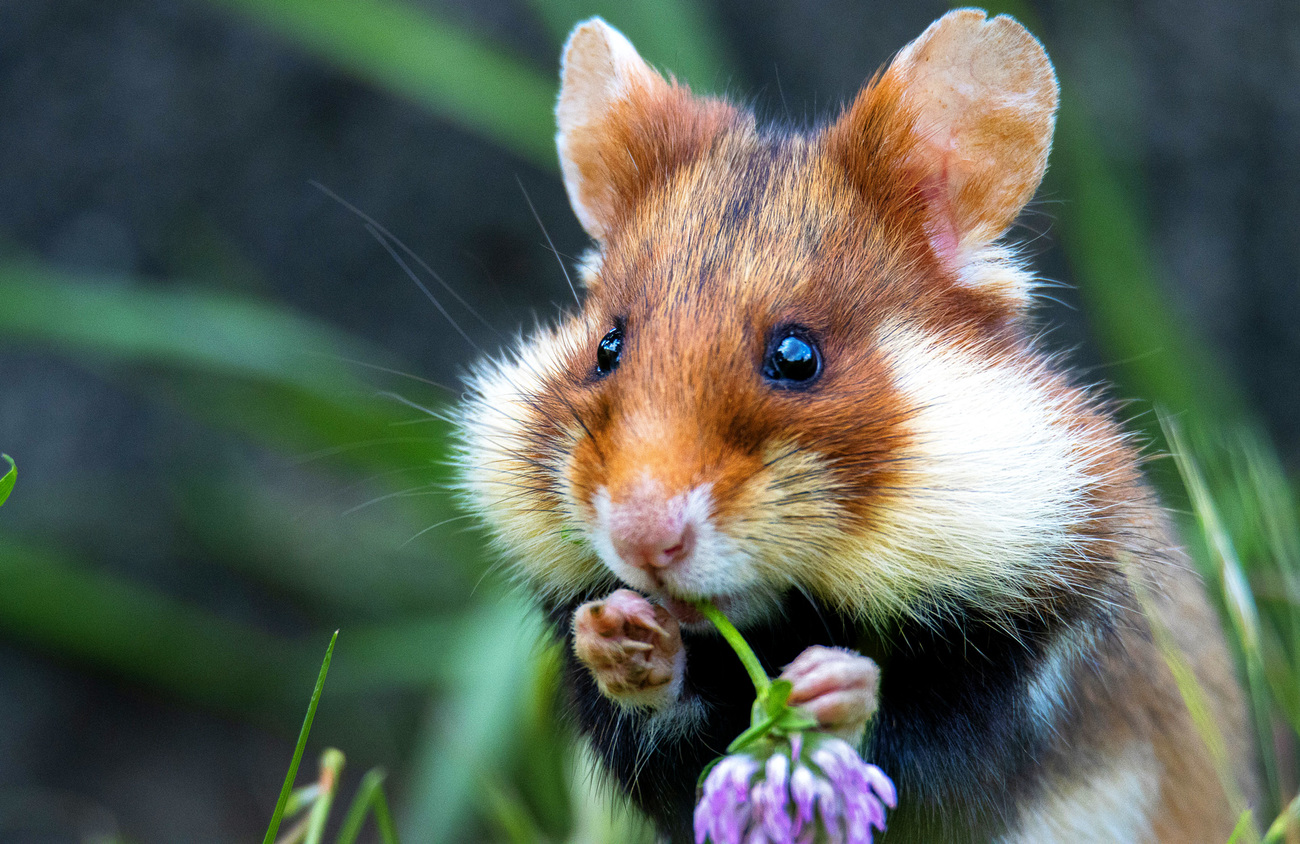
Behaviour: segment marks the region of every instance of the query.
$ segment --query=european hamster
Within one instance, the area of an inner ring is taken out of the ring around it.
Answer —
[[[672,840],[686,840],[699,771],[746,726],[752,688],[734,655],[688,603],[708,596],[743,629],[771,673],[784,672],[826,728],[851,738],[896,781],[900,797],[885,842],[1225,841],[1236,818],[1149,629],[1139,591],[1195,667],[1236,759],[1246,759],[1243,708],[1216,620],[1139,468],[1140,454],[1101,399],[1037,346],[1028,319],[1036,281],[1014,249],[1000,240],[1037,188],[1047,164],[1058,98],[1056,75],[1041,45],[1013,19],[966,8],[948,13],[902,50],[835,120],[809,132],[757,127],[750,112],[660,77],[619,32],[597,18],[577,26],[564,49],[557,141],[565,185],[577,216],[596,244],[579,266],[586,293],[580,310],[476,369],[460,416],[462,481],[467,497],[567,645],[566,680],[575,719],[623,790]]]

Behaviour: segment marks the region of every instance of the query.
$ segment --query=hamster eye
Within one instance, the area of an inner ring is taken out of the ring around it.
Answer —
[[[797,332],[787,330],[777,335],[774,342],[770,346],[762,367],[763,375],[771,380],[779,382],[806,382],[815,378],[821,371],[821,355],[817,348],[811,341]]]
[[[601,375],[607,375],[617,367],[620,359],[623,343],[623,330],[617,327],[608,332],[599,343],[596,356],[597,362],[597,372]]]

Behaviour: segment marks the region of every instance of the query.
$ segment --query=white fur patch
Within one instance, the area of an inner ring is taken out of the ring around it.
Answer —
[[[569,432],[562,442],[544,443],[550,456],[539,464],[529,454],[537,447],[533,433],[542,421],[535,399],[545,394],[544,383],[562,370],[563,362],[591,331],[579,317],[555,329],[541,329],[525,343],[518,344],[511,356],[483,362],[472,374],[458,424],[462,443],[457,457],[464,500],[490,527],[499,550],[518,564],[529,579],[556,593],[569,595],[599,580],[602,572],[591,549],[584,543],[584,521],[574,507],[566,470],[572,445],[581,429],[574,419],[564,420]]]
[[[1137,844],[1152,841],[1152,814],[1159,797],[1160,766],[1153,749],[1148,744],[1134,743],[1126,748],[1108,765],[1094,772],[1085,781],[1049,783],[1046,795],[1033,806],[1024,811],[1016,830],[998,839],[999,844]]]
[[[889,614],[906,613],[915,597],[945,593],[996,609],[1022,600],[1028,588],[1061,581],[1067,575],[1056,562],[1075,543],[1076,531],[1089,516],[1083,494],[1093,481],[1086,472],[1087,457],[1068,430],[1069,410],[1053,401],[1038,363],[998,359],[983,351],[952,347],[909,326],[894,324],[881,330],[877,340],[891,366],[896,386],[911,405],[904,425],[911,441],[901,447],[900,476],[882,519],[855,543],[851,553],[863,573],[860,595],[829,596],[853,607],[868,607]]]

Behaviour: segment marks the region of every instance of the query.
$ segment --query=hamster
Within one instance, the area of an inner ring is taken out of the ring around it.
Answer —
[[[1202,686],[1235,763],[1248,759],[1244,708],[1217,621],[1140,469],[1141,455],[1105,402],[1038,346],[1029,319],[1036,279],[1003,236],[1037,188],[1047,165],[1059,91],[1045,50],[1016,20],[966,8],[947,13],[910,44],[832,121],[809,132],[759,127],[745,109],[691,92],[648,67],[625,37],[597,17],[577,26],[564,48],[557,142],[564,181],[576,215],[596,245],[581,263],[582,307],[473,371],[459,418],[463,492],[567,646],[565,679],[572,716],[624,793],[672,840],[687,841],[697,775],[746,726],[753,689],[734,654],[693,609],[691,600],[711,598],[740,626],[771,674],[785,675],[824,728],[850,738],[896,782],[900,797],[883,842],[1224,842],[1235,824],[1233,807],[1153,637],[1149,611],[1180,647]]]

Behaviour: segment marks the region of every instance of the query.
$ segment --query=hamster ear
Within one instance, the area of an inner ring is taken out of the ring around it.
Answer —
[[[719,134],[740,119],[739,112],[721,101],[692,97],[688,88],[664,79],[643,60],[628,39],[597,16],[577,25],[563,49],[561,73],[562,82],[556,110],[558,130],[556,140],[566,190],[576,214],[587,233],[603,243],[617,227],[628,210],[652,186],[708,147]]]
[[[967,250],[988,244],[1005,232],[1036,190],[1046,169],[1058,101],[1058,86],[1054,70],[1041,44],[1014,19],[1001,15],[988,20],[981,9],[958,9],[945,14],[899,53],[881,79],[862,94],[831,132],[849,136],[879,129],[882,119],[909,134],[905,180],[916,184],[925,200],[927,232],[939,257],[958,266]]]

